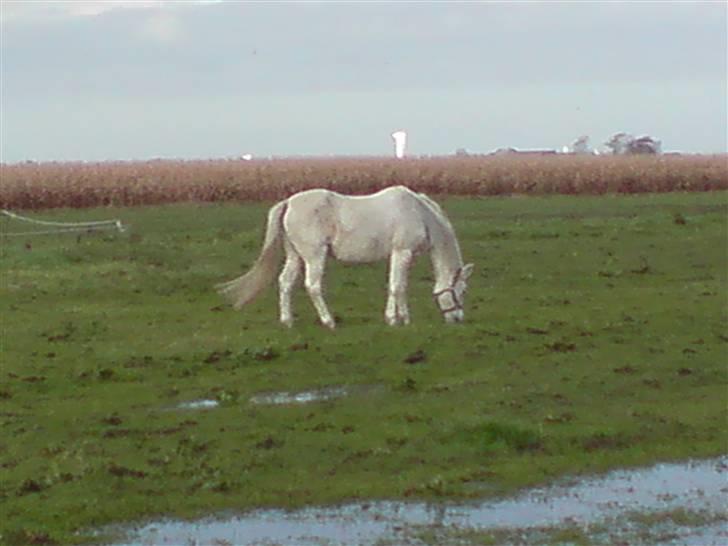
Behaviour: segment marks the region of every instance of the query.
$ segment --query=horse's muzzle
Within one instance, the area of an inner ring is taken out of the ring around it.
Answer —
[[[464,312],[460,309],[448,312],[444,315],[445,321],[450,324],[458,323],[462,323],[464,320]]]

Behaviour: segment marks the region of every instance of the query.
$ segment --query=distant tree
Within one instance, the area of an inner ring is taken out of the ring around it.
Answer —
[[[571,149],[572,153],[577,154],[588,154],[592,153],[589,143],[589,135],[582,135],[575,140],[572,144]]]
[[[661,153],[661,142],[647,135],[636,138],[627,133],[619,132],[612,136],[604,145],[611,150],[614,155],[628,155],[651,154],[657,154]]]
[[[646,135],[632,140],[629,144],[629,153],[634,154],[657,154],[661,153],[661,142],[649,136]]]
[[[612,136],[609,140],[605,142],[605,146],[611,150],[612,154],[617,155],[625,155],[629,153],[629,143],[635,138],[631,135],[623,132],[618,132]]]

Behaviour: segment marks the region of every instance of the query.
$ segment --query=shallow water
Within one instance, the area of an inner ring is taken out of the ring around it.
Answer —
[[[279,510],[258,510],[225,519],[206,519],[193,522],[164,521],[147,524],[134,530],[122,544],[126,546],[177,544],[202,545],[228,544],[243,545],[372,545],[381,539],[417,544],[405,536],[413,526],[462,527],[492,530],[506,528],[527,530],[542,527],[585,525],[620,521],[633,512],[662,512],[679,508],[710,514],[725,514],[728,509],[728,455],[717,459],[679,464],[660,464],[650,468],[613,472],[601,477],[565,481],[552,486],[532,489],[510,498],[473,504],[438,504],[385,501],[291,511]],[[722,545],[728,543],[728,533],[723,525],[712,524],[696,528],[670,527],[670,533],[677,533],[674,544]],[[609,533],[620,533],[616,528]]]
[[[372,389],[375,387],[358,387],[358,390],[350,387],[339,386],[299,392],[290,392],[286,391],[263,393],[253,396],[249,399],[249,403],[256,405],[275,405],[298,404],[306,404],[331,400],[345,397],[360,391],[364,392]],[[200,399],[180,403],[170,409],[181,410],[206,410],[218,408],[221,402],[213,399]]]
[[[200,399],[202,400],[197,400],[186,402],[181,403],[176,406],[175,409],[188,410],[196,410],[213,409],[218,407],[220,403],[216,400],[208,399]]]
[[[303,404],[330,400],[347,396],[351,393],[346,387],[328,387],[323,389],[299,392],[279,392],[265,393],[253,396],[250,400],[251,404],[266,405]]]

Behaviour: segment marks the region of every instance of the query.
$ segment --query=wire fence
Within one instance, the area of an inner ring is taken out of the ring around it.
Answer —
[[[109,220],[78,222],[63,222],[40,220],[19,215],[8,210],[2,209],[0,213],[7,218],[31,224],[51,228],[19,232],[0,232],[0,236],[5,237],[19,236],[42,235],[75,232],[89,232],[107,230],[116,230],[121,233],[127,229],[119,219]]]

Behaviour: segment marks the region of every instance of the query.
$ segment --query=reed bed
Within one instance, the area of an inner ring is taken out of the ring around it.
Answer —
[[[564,155],[542,156],[517,155],[511,156],[428,157],[399,160],[375,157],[293,158],[245,160],[163,160],[89,163],[81,162],[0,164],[0,208],[33,210],[63,207],[136,206],[188,201],[207,202],[276,200],[308,188],[323,187],[350,194],[364,194],[397,184],[404,184],[416,190],[432,194],[473,195],[651,193],[678,191],[707,191],[728,189],[728,155],[600,156],[578,156]]]

